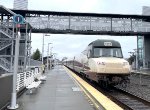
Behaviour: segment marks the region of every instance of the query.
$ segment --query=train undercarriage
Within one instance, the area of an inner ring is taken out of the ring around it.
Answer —
[[[94,81],[98,83],[100,83],[98,84],[104,87],[110,86],[123,85],[121,86],[126,87],[127,84],[130,83],[129,76],[129,74],[125,75],[127,74],[120,74],[122,75],[116,74],[107,74],[93,73],[95,72],[91,73],[87,72],[81,72],[83,73],[79,73],[81,74],[87,78],[92,81]]]

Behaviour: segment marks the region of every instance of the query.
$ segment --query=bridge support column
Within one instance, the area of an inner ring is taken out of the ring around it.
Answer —
[[[144,40],[143,45],[144,43],[143,48],[143,60],[144,64],[143,62],[143,67],[148,68],[150,68],[150,35],[146,35],[144,36]]]

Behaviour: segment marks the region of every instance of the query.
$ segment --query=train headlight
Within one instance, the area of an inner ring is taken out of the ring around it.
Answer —
[[[104,62],[102,62],[101,65],[106,65],[106,63]]]
[[[127,66],[128,64],[128,62],[123,62],[123,66]]]
[[[99,62],[98,60],[97,64],[100,65],[106,65],[106,63],[104,62]]]

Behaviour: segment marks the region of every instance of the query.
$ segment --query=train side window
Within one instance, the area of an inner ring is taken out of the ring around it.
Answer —
[[[101,53],[101,56],[102,54],[102,50],[100,53],[100,49],[98,48],[94,48],[94,57],[99,57]]]
[[[111,54],[109,55],[114,56],[116,56],[115,51],[114,52],[112,48],[111,50]]]
[[[87,55],[87,50],[84,50],[82,53],[82,54]]]

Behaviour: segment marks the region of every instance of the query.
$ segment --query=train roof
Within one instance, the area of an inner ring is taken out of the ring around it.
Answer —
[[[99,39],[97,40],[96,40],[90,43],[89,45],[92,45],[94,47],[102,46],[103,47],[121,47],[120,43],[118,41],[112,40],[103,39]]]

